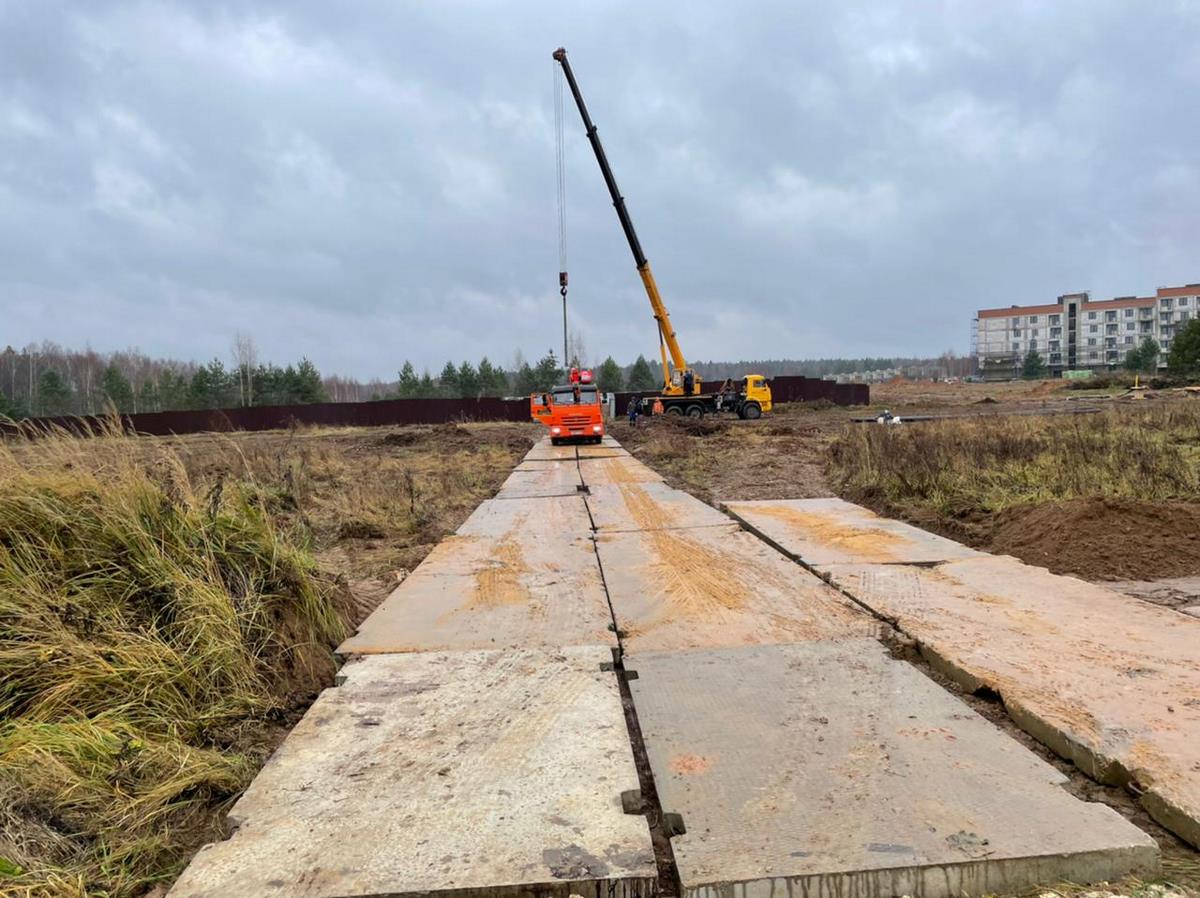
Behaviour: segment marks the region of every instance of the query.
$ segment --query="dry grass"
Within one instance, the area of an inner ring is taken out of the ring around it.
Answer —
[[[354,580],[385,575],[392,571],[411,569],[446,535],[454,531],[479,502],[492,495],[540,433],[530,424],[489,424],[418,426],[382,429],[305,429],[254,434],[192,436],[165,442],[179,457],[191,478],[207,484],[231,477],[252,480],[270,493],[275,512],[306,528],[321,566]]]
[[[1047,417],[1021,416],[960,419],[893,426],[866,425],[850,428],[831,445],[830,470],[840,491],[853,497],[872,499],[903,507],[919,506],[949,516],[967,509],[995,512],[1014,505],[1086,497],[1147,500],[1194,499],[1200,494],[1200,469],[1195,448],[1200,437],[1200,405],[1184,402],[1112,408],[1097,414]]]
[[[770,416],[757,421],[741,421],[729,418],[706,418],[697,420],[667,416],[656,419],[644,419],[635,429],[618,420],[611,428],[612,435],[641,460],[656,470],[672,485],[711,503],[734,499],[775,498],[806,498],[831,494],[823,469],[829,441],[849,417],[863,410],[838,408],[822,403],[780,405]]]
[[[198,845],[221,835],[223,814],[293,721],[334,672],[332,649],[364,607],[353,608],[344,581],[415,562],[501,481],[531,438],[520,425],[473,428],[411,428],[389,431],[326,431],[136,440],[109,433],[85,441],[60,434],[36,441],[0,443],[0,897],[61,898],[68,896],[135,896],[172,879]]]

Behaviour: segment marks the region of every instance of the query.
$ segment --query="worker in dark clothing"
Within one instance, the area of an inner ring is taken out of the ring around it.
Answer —
[[[637,421],[640,410],[641,400],[639,396],[635,395],[629,398],[627,408],[628,418],[630,426],[637,427]]]
[[[695,378],[694,373],[690,370],[686,370],[683,375],[683,386],[684,394],[689,396],[694,394]]]

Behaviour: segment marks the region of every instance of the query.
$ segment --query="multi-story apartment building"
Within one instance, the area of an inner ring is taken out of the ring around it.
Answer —
[[[1123,364],[1126,354],[1149,336],[1160,345],[1159,365],[1163,365],[1175,331],[1194,317],[1200,318],[1200,283],[1182,286],[1158,288],[1155,296],[1092,300],[1087,292],[1061,295],[1054,304],[987,309],[979,310],[973,325],[978,370],[999,375],[1009,369],[1019,371],[1028,352],[1036,349],[1054,377],[1073,369],[1114,370]]]

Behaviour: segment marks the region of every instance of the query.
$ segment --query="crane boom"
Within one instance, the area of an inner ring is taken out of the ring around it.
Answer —
[[[552,56],[560,64],[584,124],[587,138],[592,147],[647,294],[659,329],[663,374],[663,393],[675,395],[683,394],[683,375],[690,371],[646,257],[600,141],[596,127],[592,121],[568,60],[565,48],[559,48]],[[693,393],[700,393],[700,382],[692,375]],[[678,379],[673,378],[667,356],[668,352]]]

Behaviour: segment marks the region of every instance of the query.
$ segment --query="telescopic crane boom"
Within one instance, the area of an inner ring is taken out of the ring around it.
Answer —
[[[699,394],[701,390],[699,379],[690,371],[658,289],[648,261],[643,251],[624,200],[621,195],[597,132],[597,128],[592,121],[568,60],[565,48],[558,48],[552,56],[561,66],[586,130],[586,135],[592,147],[649,299],[659,329],[663,376],[663,393],[667,395],[685,395],[684,382],[689,381],[692,387],[691,393]]]

